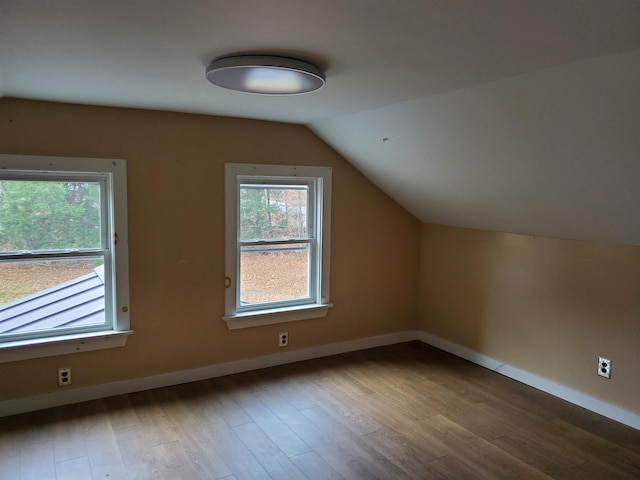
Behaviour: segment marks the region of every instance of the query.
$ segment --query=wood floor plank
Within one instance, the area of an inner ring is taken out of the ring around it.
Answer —
[[[192,463],[186,450],[179,439],[175,441],[161,444],[150,447],[150,452],[153,464],[153,478],[160,480],[176,480],[174,479],[188,480],[202,478],[207,478],[202,476],[202,472],[198,470],[196,465]]]
[[[357,451],[352,448],[347,448],[332,439],[329,432],[318,427],[310,421],[295,408],[283,397],[279,393],[272,391],[266,391],[258,394],[260,399],[280,417],[289,427],[295,433],[306,443],[329,465],[346,479],[364,479],[377,478],[374,472],[368,469],[366,463],[360,459]]]
[[[70,412],[65,410],[57,409],[55,412],[55,420],[53,432],[53,440],[54,459],[56,463],[87,456],[87,451],[84,437],[83,420]]]
[[[137,418],[139,423],[154,419],[163,415],[162,409],[160,407],[154,400],[152,391],[140,391],[142,392],[137,392],[127,395],[131,407]],[[135,424],[134,422],[125,426],[128,426]]]
[[[132,478],[153,478],[158,466],[157,458],[155,454],[154,447],[179,441],[179,435],[175,428],[166,417],[162,415],[148,418],[140,424],[115,430],[114,434],[121,452],[121,456],[127,472]]]
[[[420,451],[422,455],[430,460],[436,459],[446,455],[447,451],[442,446],[441,442],[435,442],[428,436],[423,436],[420,432],[420,428],[416,428],[423,422],[428,421],[427,418],[421,419],[411,416],[407,416],[405,412],[384,402],[384,398],[378,395],[360,396],[358,402],[359,408],[362,413],[370,416],[384,427],[377,432],[383,434],[390,439],[396,439],[395,442],[405,443],[410,446]]]
[[[601,462],[590,462],[588,461],[575,467],[558,472],[554,477],[556,480],[606,480],[610,479],[621,480],[638,480],[638,474],[626,472],[610,465],[605,465]]]
[[[317,359],[312,363],[301,362],[294,365],[294,369],[290,375],[280,374],[275,378],[271,373],[271,369],[264,369],[259,372],[260,376],[264,378],[271,378],[273,382],[271,388],[275,385],[278,391],[287,398],[290,404],[299,410],[318,406],[313,397],[309,393],[306,387],[315,385],[316,379],[325,374],[322,365]],[[278,372],[286,372],[285,366],[279,368]],[[314,368],[314,364],[319,366]]]
[[[235,476],[239,479],[252,479],[261,480],[272,479],[268,473],[242,442],[234,432],[230,426],[226,428],[218,428],[210,432],[211,439],[227,465]]]
[[[341,480],[344,478],[329,465],[314,451],[308,452],[292,457],[291,460],[305,476],[309,480]]]
[[[562,419],[553,419],[549,424],[549,431],[563,437],[572,448],[578,449],[583,453],[585,460],[600,469],[611,472],[615,475],[630,475],[634,478],[640,478],[640,454],[622,448],[615,443],[592,433],[570,424]]]
[[[111,424],[113,429],[117,429],[141,424],[141,422],[131,402],[131,396],[127,395],[120,395],[103,399],[105,406],[108,410]]]
[[[487,476],[486,471],[474,467],[466,463],[461,462],[458,458],[450,455],[446,455],[430,462],[425,468],[423,472],[423,478],[431,480],[456,480],[460,479],[469,480],[485,480],[489,479],[502,480],[520,479],[517,477],[497,477]]]
[[[379,478],[403,478],[402,469],[397,467],[397,465],[375,447],[371,442],[363,441],[362,437],[368,433],[379,430],[378,428],[372,430],[364,431],[354,430],[352,426],[331,415],[326,409],[319,407],[301,410],[300,413],[313,423],[319,431],[346,450],[354,452],[358,458],[362,458],[369,469]]]
[[[229,427],[232,427],[252,422],[252,420],[236,402],[233,398],[231,393],[219,396],[212,400],[218,413],[225,421]],[[218,378],[210,380],[214,389],[227,393],[227,389],[231,383],[226,378]]]
[[[270,409],[253,393],[247,392],[239,396],[236,394],[234,397],[237,403],[252,420],[287,456],[293,456],[308,452],[312,449],[299,437]]]
[[[127,480],[128,476],[121,454],[121,450],[115,436],[110,422],[109,413],[102,401],[92,401],[69,407],[75,408],[82,421],[86,450],[94,479],[107,478],[111,480]]]
[[[107,479],[216,479],[394,479],[436,480],[511,479],[601,480],[640,479],[640,432],[416,341],[408,343],[332,356],[235,375],[8,417],[0,419],[0,479]]]
[[[483,472],[487,478],[547,479],[552,478],[481,438],[452,421],[441,415],[432,417],[423,426],[426,435],[431,435],[449,449],[449,455],[459,460],[466,465]]]
[[[404,438],[400,432],[391,431],[386,429],[381,429],[361,437],[361,440],[377,451],[406,474],[410,478],[419,480],[423,479],[426,471],[428,471],[432,462],[439,457],[435,457],[432,453],[424,450],[421,445],[415,443]]]
[[[30,443],[22,447],[20,454],[20,474],[19,478],[22,480],[55,480],[56,476],[53,452],[53,448],[51,440],[37,443]]]
[[[234,427],[233,429],[236,434],[253,455],[272,478],[285,480],[287,479],[304,480],[305,476],[295,465],[289,458],[255,423],[249,423]]]
[[[8,417],[0,418],[0,465],[3,465],[0,469],[0,480],[14,480],[20,476],[20,450],[21,446],[19,440],[20,431],[17,423],[17,416],[15,417]]]
[[[54,433],[53,425],[54,409],[45,410],[33,412],[27,415],[16,415],[14,425],[18,442],[22,445],[41,443],[52,440]]]
[[[56,480],[92,480],[93,477],[89,460],[87,456],[83,456],[58,462],[55,464]]]
[[[636,453],[640,453],[640,440],[637,440],[637,441],[629,443],[625,445],[625,448]]]
[[[354,435],[359,436],[366,435],[379,430],[380,426],[373,418],[361,414],[356,407],[349,402],[343,402],[326,389],[315,384],[313,385],[307,385],[303,387],[314,400],[315,406],[300,410],[303,411],[317,411],[321,410],[328,415],[327,421],[336,424],[342,424],[348,428]]]
[[[175,428],[184,449],[187,460],[192,466],[193,470],[198,473],[199,478],[224,478],[233,474],[211,440],[206,424],[202,419],[199,406],[204,399],[198,383],[178,388],[164,389],[154,391],[154,397],[159,398],[161,407],[166,417]]]
[[[12,456],[4,455],[0,453],[0,465],[2,465],[2,468],[0,468],[0,480],[14,480],[20,477],[20,461],[19,456]]]
[[[551,445],[538,441],[533,435],[509,435],[493,441],[494,445],[551,477],[554,478],[562,472],[573,468],[583,463],[583,460],[574,460],[571,455],[567,455],[566,452],[559,452]]]

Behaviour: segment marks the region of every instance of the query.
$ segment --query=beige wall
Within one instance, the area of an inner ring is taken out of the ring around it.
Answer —
[[[164,373],[281,352],[277,345],[277,332],[286,327],[290,335],[290,350],[417,328],[419,222],[378,189],[304,126],[195,115],[2,99],[0,103],[0,153],[13,154],[122,158],[128,162],[128,182],[131,319],[135,333],[124,348],[0,364],[0,401],[57,391],[57,367],[72,366],[74,388]],[[288,324],[229,331],[223,321],[224,238],[223,223],[223,175],[225,162],[318,165],[333,167],[332,253],[331,258],[331,299],[335,305],[326,318]]]
[[[473,350],[634,412],[640,411],[640,247],[535,237],[423,224],[421,241],[420,329]],[[598,355],[612,359],[612,380],[607,380],[596,375]]]
[[[73,388],[142,377],[280,352],[276,333],[286,326],[291,338],[290,350],[418,328],[499,360],[638,413],[640,410],[640,247],[625,246],[514,235],[425,224],[421,225],[305,127],[240,119],[2,99],[0,103],[0,153],[122,158],[128,161],[131,317],[135,333],[124,348],[0,364],[0,401],[57,391],[57,367],[71,366],[75,375]],[[326,318],[229,332],[220,318],[223,312],[223,166],[225,162],[324,165],[333,167],[333,205],[331,297],[335,305]],[[597,355],[613,359],[613,378],[609,382],[595,375]]]

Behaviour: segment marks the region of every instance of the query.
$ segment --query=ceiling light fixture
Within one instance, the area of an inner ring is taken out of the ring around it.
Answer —
[[[225,57],[213,60],[206,70],[206,78],[211,82],[221,87],[243,92],[268,95],[292,95],[306,93],[320,89],[325,83],[325,75],[319,68],[305,61],[285,57],[262,55],[244,55],[238,56]]]

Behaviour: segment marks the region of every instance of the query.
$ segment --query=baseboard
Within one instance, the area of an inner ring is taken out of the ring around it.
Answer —
[[[193,369],[87,387],[81,387],[63,391],[12,400],[0,401],[0,416],[6,416],[91,400],[218,377],[343,353],[416,340],[423,342],[557,397],[631,427],[640,430],[640,415],[613,405],[518,368],[500,362],[492,358],[426,332],[418,331],[405,331],[309,348],[219,364]]]
[[[420,331],[417,338],[423,342],[448,352],[525,384],[616,421],[636,429],[640,430],[640,414],[616,406],[526,371],[500,362],[494,359],[431,334]]]
[[[418,331],[405,331],[314,347],[230,362],[193,369],[146,377],[86,387],[71,388],[67,390],[12,400],[0,401],[0,416],[6,416],[107,397],[186,383],[264,368],[370,348],[412,341],[418,338]]]

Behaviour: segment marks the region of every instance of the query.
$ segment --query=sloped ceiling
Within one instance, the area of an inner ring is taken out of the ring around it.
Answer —
[[[640,87],[640,0],[466,0],[450,1],[326,0],[318,3],[293,0],[62,0],[3,0],[0,4],[0,96],[236,116],[306,124],[421,221],[528,234],[640,244]],[[321,91],[301,96],[271,98],[223,90],[206,82],[203,69],[215,57],[240,53],[272,53],[304,58],[326,70],[328,84]]]

